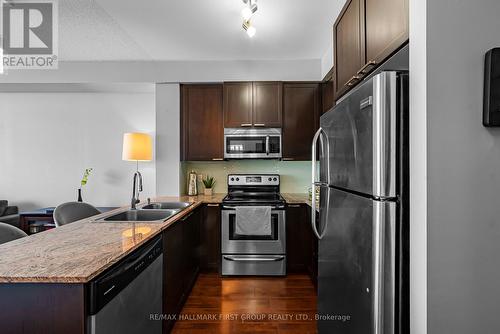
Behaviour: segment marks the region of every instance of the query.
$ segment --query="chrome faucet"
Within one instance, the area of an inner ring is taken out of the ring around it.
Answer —
[[[136,209],[136,204],[140,202],[139,197],[139,193],[143,191],[143,187],[142,176],[140,172],[136,171],[134,174],[133,179],[133,190],[131,202],[131,209],[134,210]],[[138,178],[138,183],[137,181]]]

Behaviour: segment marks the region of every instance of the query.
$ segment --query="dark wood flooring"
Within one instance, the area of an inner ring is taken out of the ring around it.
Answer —
[[[176,334],[195,334],[199,333],[208,334],[244,333],[275,334],[308,334],[317,333],[314,317],[316,313],[316,293],[309,276],[293,274],[283,278],[242,277],[234,278],[222,278],[215,274],[200,274],[192,291],[172,332]]]

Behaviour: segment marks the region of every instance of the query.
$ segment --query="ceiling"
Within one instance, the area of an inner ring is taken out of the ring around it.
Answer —
[[[59,59],[68,61],[105,60],[243,60],[320,59],[331,45],[332,26],[345,0],[258,0],[259,8],[252,21],[258,33],[250,39],[241,28],[242,20],[240,13],[244,5],[242,0],[161,0],[136,1],[126,0],[59,0]]]

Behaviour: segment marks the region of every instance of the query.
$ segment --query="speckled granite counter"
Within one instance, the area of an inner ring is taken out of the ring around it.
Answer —
[[[312,207],[312,203],[309,199],[309,195],[306,193],[281,193],[282,196],[288,204],[306,204]]]
[[[165,229],[204,203],[221,203],[226,194],[215,194],[211,196],[204,196],[158,197],[152,201],[157,202],[180,201],[192,202],[193,204],[178,214],[161,223],[155,222],[95,222],[128,209],[130,207],[124,207],[67,225],[41,233],[0,245],[0,282],[87,283],[88,282]],[[311,205],[307,194],[297,194],[283,193],[282,195],[289,204],[306,204]],[[146,203],[140,203],[139,208]]]
[[[199,206],[204,203],[221,203],[225,194],[216,194],[212,196],[203,196],[160,197],[153,200],[158,202],[173,201],[186,201],[194,203],[178,214],[161,223],[155,222],[130,222],[124,223],[100,222],[96,221],[126,210],[127,206],[48,231],[13,241],[0,246],[0,282],[34,282],[57,283],[86,283],[149,240]]]

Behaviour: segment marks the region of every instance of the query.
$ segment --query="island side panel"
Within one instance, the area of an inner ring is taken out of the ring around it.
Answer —
[[[85,334],[85,296],[83,284],[28,283],[0,283],[0,332],[4,334],[71,334]]]

